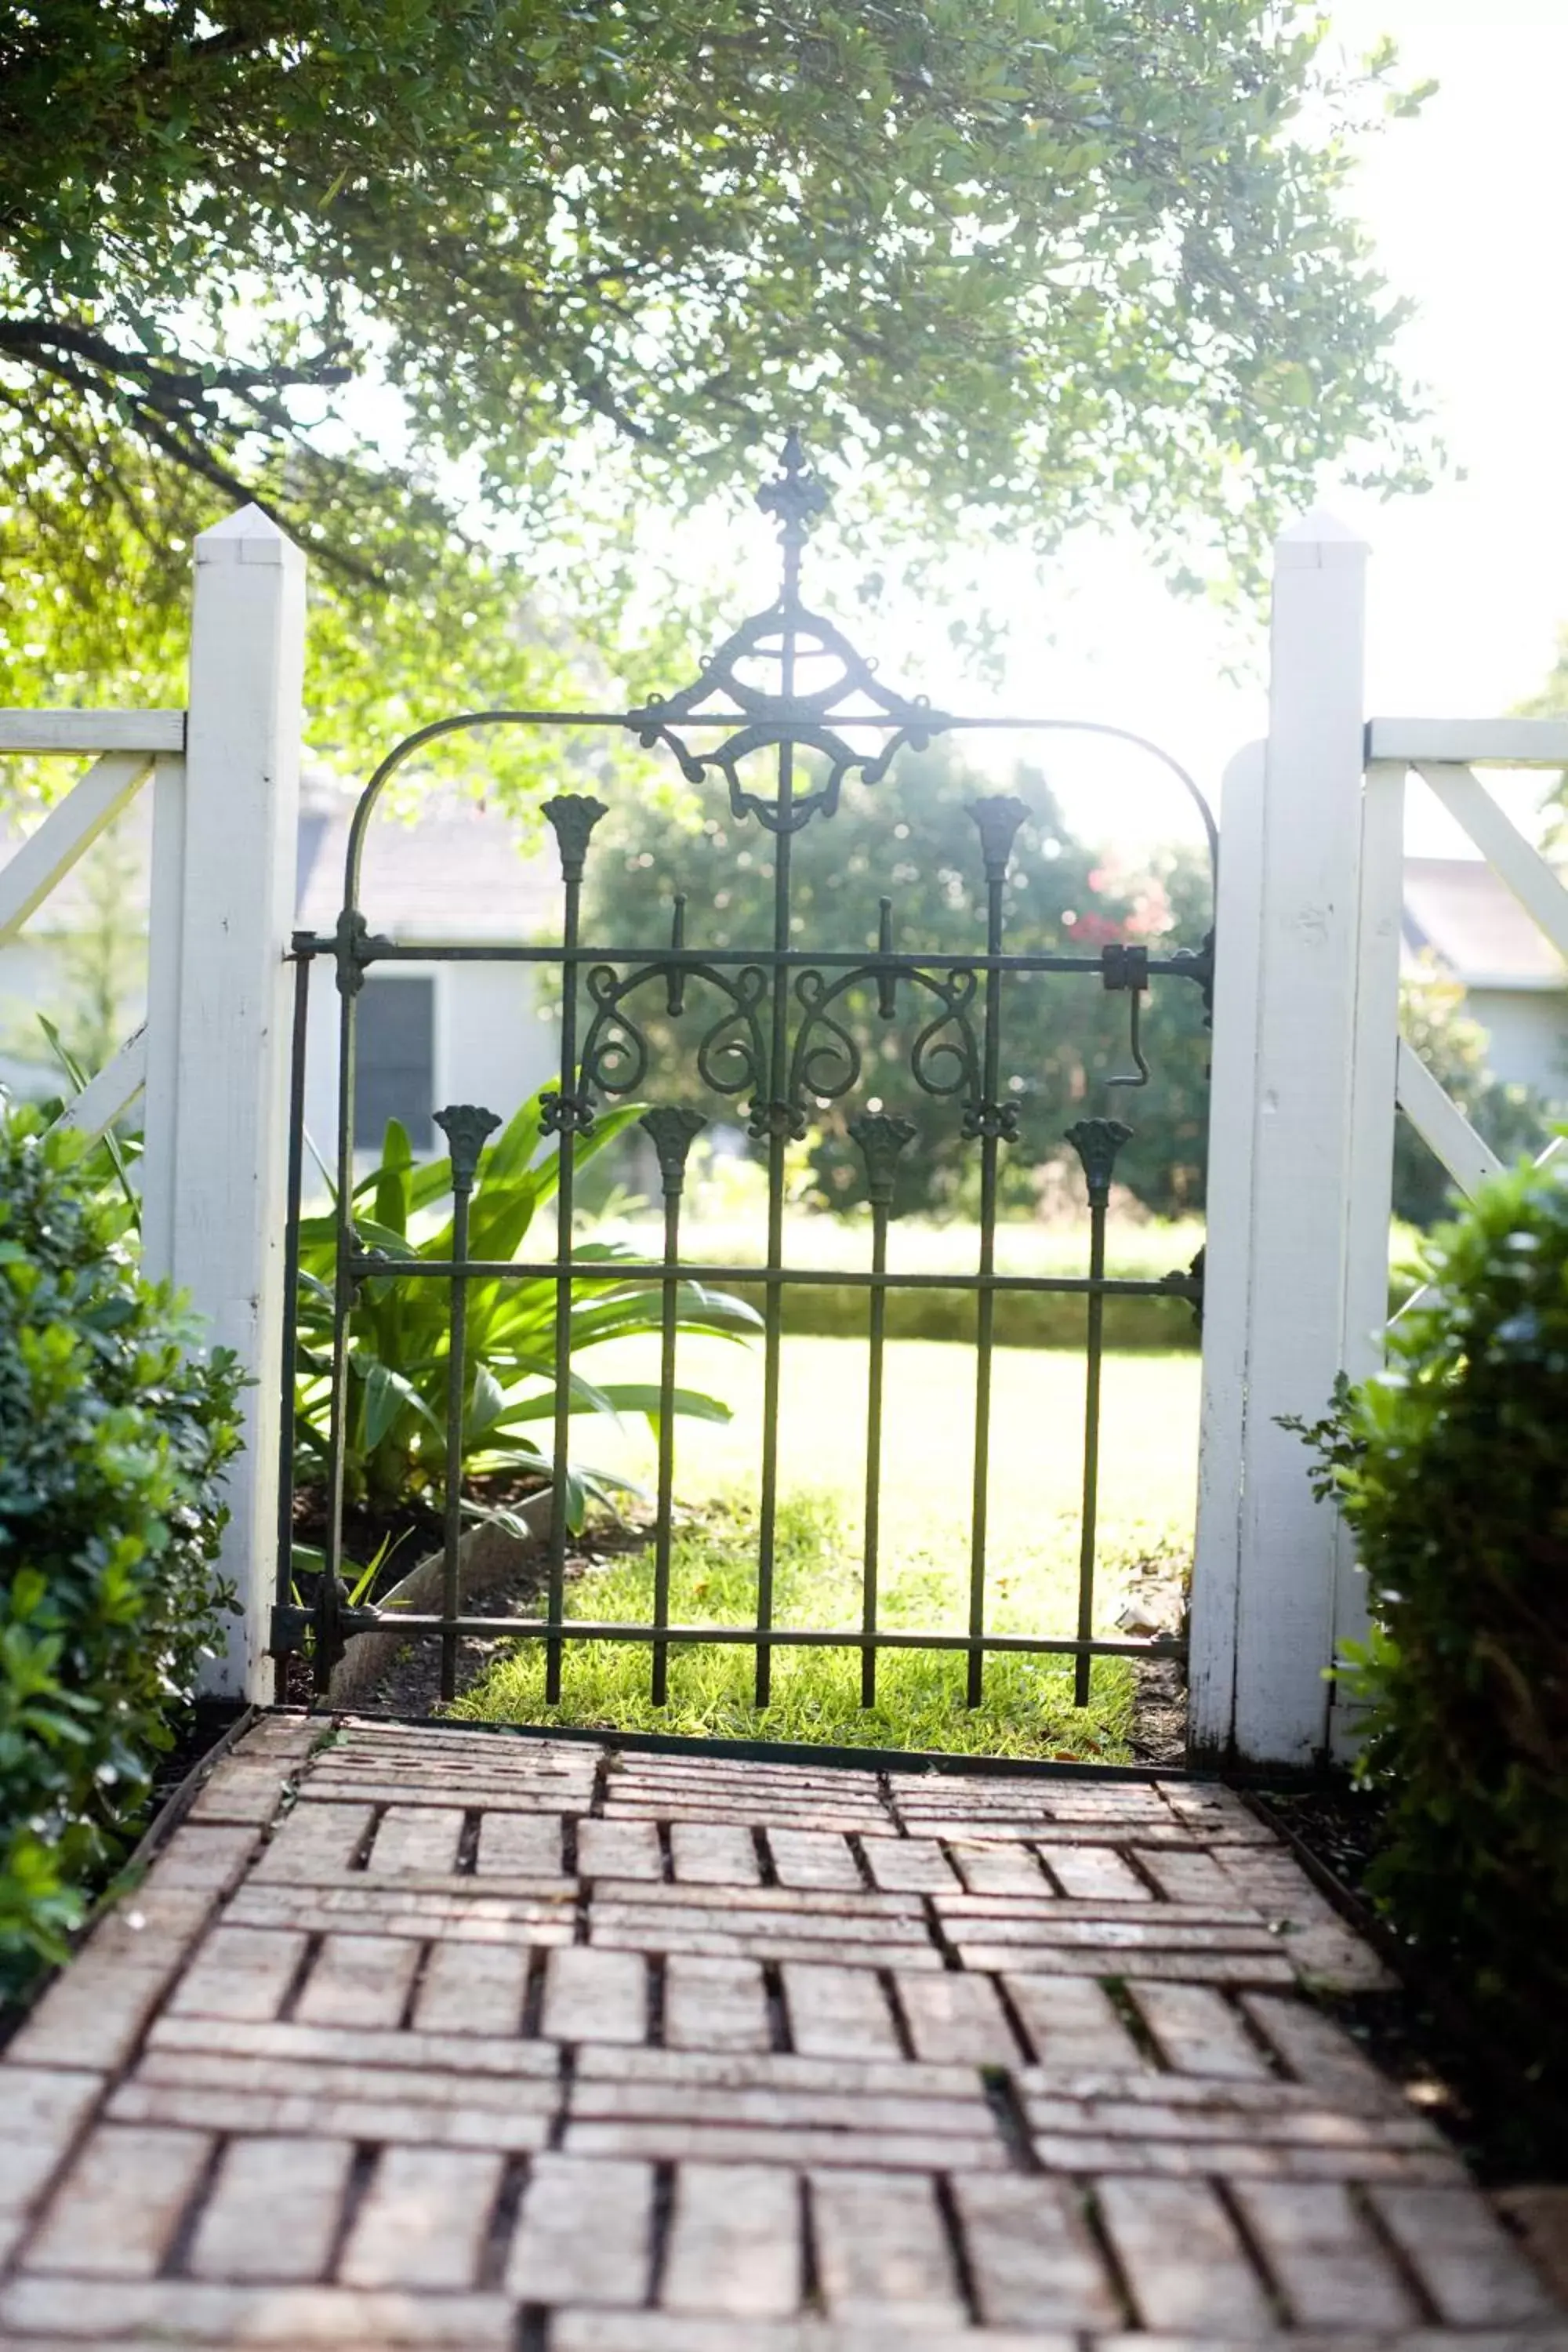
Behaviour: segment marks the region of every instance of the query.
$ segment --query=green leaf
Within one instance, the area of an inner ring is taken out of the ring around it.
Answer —
[[[403,1412],[410,1411],[434,1429],[439,1430],[441,1424],[411,1381],[380,1361],[351,1358],[351,1368],[361,1372],[364,1403],[364,1443],[372,1450],[380,1445],[392,1431]]]
[[[398,1119],[388,1119],[374,1193],[374,1222],[377,1230],[406,1236],[409,1210],[409,1180],[414,1159],[407,1131]]]

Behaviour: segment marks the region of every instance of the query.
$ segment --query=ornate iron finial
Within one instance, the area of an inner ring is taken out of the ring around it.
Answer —
[[[605,805],[591,795],[562,794],[542,804],[542,812],[555,832],[562,862],[563,878],[569,883],[582,881],[590,836],[595,825],[608,812]]]
[[[848,1133],[860,1150],[866,1161],[868,1197],[874,1208],[887,1208],[891,1204],[898,1156],[916,1137],[917,1129],[911,1121],[885,1114],[861,1113],[848,1123]]]
[[[1013,795],[991,795],[968,803],[968,810],[980,832],[987,883],[1005,881],[1014,840],[1019,828],[1031,814],[1027,803]]]
[[[489,1136],[503,1124],[498,1116],[481,1106],[455,1104],[434,1113],[434,1122],[447,1136],[454,1192],[470,1190],[476,1175],[480,1153]]]
[[[1120,1120],[1097,1117],[1079,1121],[1066,1131],[1066,1139],[1072,1145],[1080,1160],[1086,1176],[1091,1207],[1106,1205],[1119,1149],[1131,1138],[1132,1129]]]
[[[825,509],[829,500],[828,490],[810,467],[798,427],[790,426],[775,476],[755,493],[756,504],[764,512],[776,518],[781,527],[781,538],[786,548],[799,549],[805,542],[811,520]]]
[[[658,1106],[643,1113],[639,1122],[653,1140],[660,1168],[664,1196],[674,1199],[682,1193],[686,1164],[691,1143],[708,1122],[703,1115],[689,1108]]]

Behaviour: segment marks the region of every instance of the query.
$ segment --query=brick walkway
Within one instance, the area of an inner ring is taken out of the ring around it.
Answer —
[[[583,1744],[342,1723],[335,1734],[283,1716],[264,1721],[218,1769],[145,1883],[47,1996],[0,2064],[0,2342],[20,2352],[110,2343],[524,2352],[1217,2352],[1283,2335],[1299,2348],[1564,2352],[1568,2326],[1440,2139],[1300,1991],[1302,1977],[1365,1987],[1379,1968],[1234,1797],[1188,1784],[901,1775],[640,1755]]]

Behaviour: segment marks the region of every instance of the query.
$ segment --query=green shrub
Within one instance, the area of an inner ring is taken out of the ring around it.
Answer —
[[[225,1517],[216,1478],[237,1442],[237,1371],[231,1356],[194,1357],[192,1322],[167,1293],[139,1279],[126,1238],[131,1215],[123,1197],[100,1186],[74,1140],[45,1134],[34,1114],[0,1114],[0,1996],[16,1991],[42,1963],[64,1956],[63,1936],[80,1920],[146,1802],[156,1755],[171,1744],[170,1715],[192,1692],[198,1658],[216,1637],[227,1595],[215,1591],[210,1570]]]
[[[1388,1369],[1353,1391],[1342,1390],[1328,1420],[1309,1434],[1319,1453],[1319,1488],[1335,1494],[1356,1536],[1379,1631],[1352,1664],[1351,1694],[1370,1704],[1370,1740],[1361,1770],[1388,1796],[1387,1835],[1371,1885],[1398,1928],[1469,1988],[1479,2007],[1534,2070],[1568,2061],[1568,1174],[1525,1166],[1498,1177],[1428,1246],[1431,1297],[1392,1332]]]

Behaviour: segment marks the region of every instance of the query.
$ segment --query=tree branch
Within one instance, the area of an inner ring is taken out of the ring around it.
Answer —
[[[186,361],[172,365],[157,355],[127,351],[100,335],[64,320],[0,319],[0,349],[25,358],[57,351],[68,352],[107,374],[123,377],[192,404],[199,404],[213,392],[230,392],[241,394],[293,388],[331,388],[353,381],[354,369],[322,358],[299,366],[232,367],[205,371]]]

